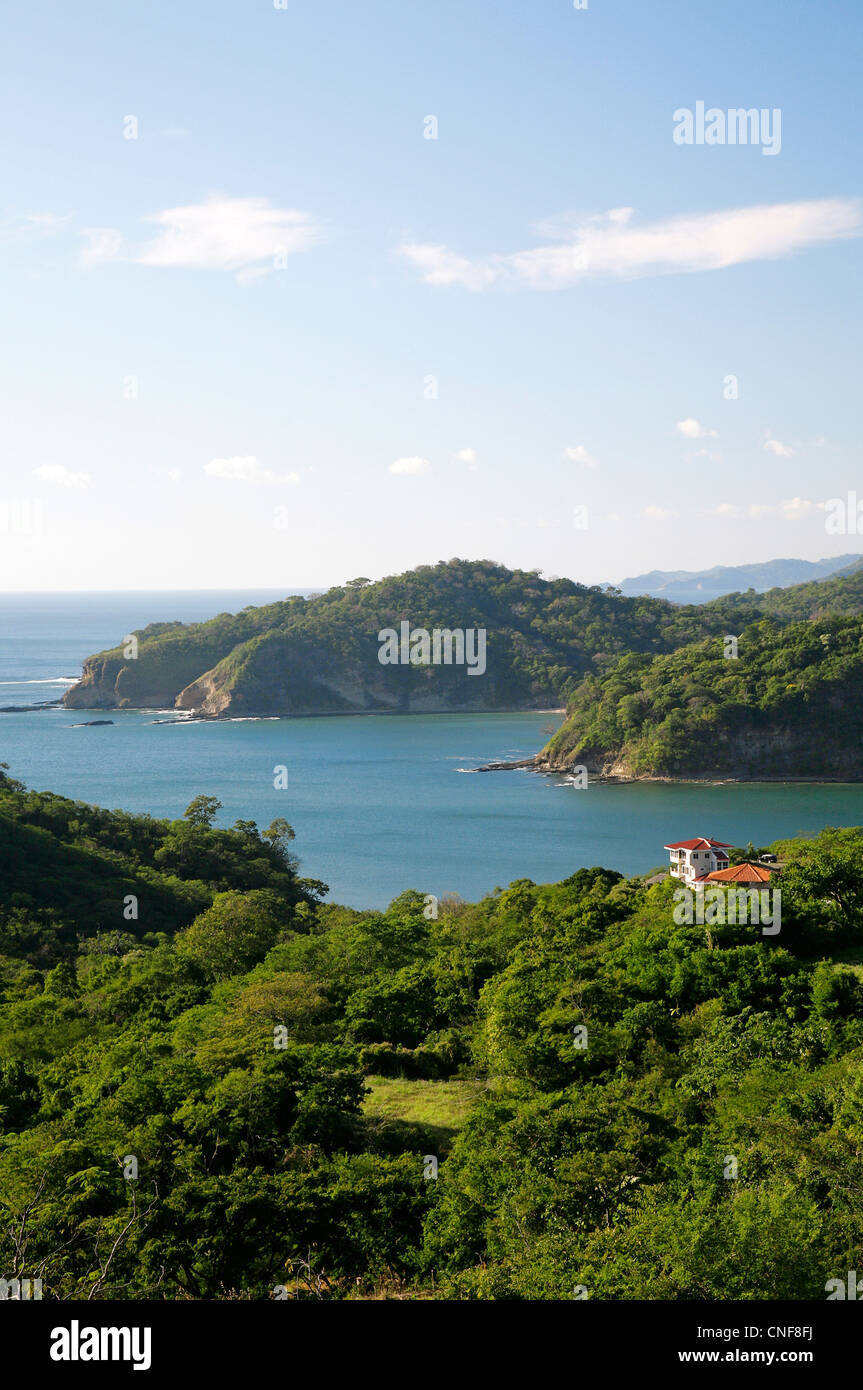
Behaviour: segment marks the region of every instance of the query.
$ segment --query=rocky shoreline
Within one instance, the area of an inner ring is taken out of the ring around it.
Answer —
[[[645,783],[712,786],[764,784],[827,785],[859,785],[863,777],[770,776],[734,777],[711,775],[684,777],[650,775],[632,776],[595,772],[588,769],[589,784],[622,785]],[[541,759],[540,754],[532,758],[510,761],[494,761],[473,770],[477,772],[490,772],[526,769],[545,775],[567,776],[573,774],[573,765],[556,766]]]

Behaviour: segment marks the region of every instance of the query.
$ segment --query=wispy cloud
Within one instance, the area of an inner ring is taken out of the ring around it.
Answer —
[[[81,258],[87,267],[122,260],[150,267],[234,271],[241,282],[267,274],[289,256],[308,249],[322,238],[322,224],[307,212],[273,207],[267,198],[233,198],[215,194],[203,202],[163,210],[144,219],[159,229],[152,239],[130,246],[115,228],[88,228],[84,234],[88,241]]]
[[[91,476],[85,472],[73,472],[64,465],[55,464],[40,466],[32,470],[34,476],[40,480],[70,489],[82,489],[88,487],[91,481]]]
[[[780,258],[831,241],[860,235],[863,230],[863,205],[859,199],[840,197],[677,216],[641,225],[635,224],[633,208],[619,208],[596,216],[574,219],[546,228],[556,242],[523,251],[468,258],[441,244],[411,243],[398,247],[399,253],[419,269],[426,283],[441,286],[458,285],[477,291],[499,284],[540,289],[568,288],[592,277],[636,278],[645,276],[715,270],[751,261]]]
[[[598,460],[590,454],[584,445],[565,448],[564,454],[571,461],[592,469],[598,468]]]
[[[793,497],[774,504],[760,504],[752,503],[745,505],[730,503],[721,503],[712,511],[712,515],[728,518],[736,518],[747,517],[755,519],[772,516],[789,522],[805,518],[824,508],[825,504],[798,497]]]
[[[417,456],[401,457],[389,465],[389,473],[397,475],[417,475],[427,471],[430,467],[430,460]]]
[[[778,457],[791,457],[794,451],[791,446],[784,444],[777,440],[770,438],[764,444],[764,450]]]
[[[256,484],[296,483],[300,480],[297,472],[278,474],[263,467],[255,456],[234,456],[225,458],[215,458],[203,466],[203,471],[209,476],[223,480],[244,482]]]
[[[650,520],[661,521],[669,519],[676,514],[655,504],[651,504],[646,507],[643,513],[644,517]]]
[[[57,234],[72,220],[73,214],[48,213],[31,213],[8,218],[0,219],[0,242],[7,244],[32,241],[36,238],[50,237]]]

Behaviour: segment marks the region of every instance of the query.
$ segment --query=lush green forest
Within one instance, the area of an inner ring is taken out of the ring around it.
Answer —
[[[744,593],[730,594],[706,604],[705,608],[722,614],[739,622],[761,616],[769,616],[784,622],[823,618],[828,615],[854,616],[863,612],[863,562],[855,567],[825,580],[818,580],[759,593],[752,589]],[[737,628],[732,626],[728,630],[736,632]]]
[[[421,884],[378,913],[322,904],[323,885],[301,879],[287,824],[215,829],[216,802],[198,797],[177,823],[102,811],[49,794],[33,794],[0,772],[0,1261],[5,1274],[43,1279],[44,1298],[205,1298],[698,1299],[823,1297],[826,1281],[857,1267],[863,1228],[863,830],[825,830],[818,840],[773,846],[783,855],[781,935],[766,937],[754,926],[676,926],[670,882],[648,886],[607,869],[583,869],[554,886],[518,881],[477,904],[426,898]]]
[[[659,657],[628,655],[602,677],[587,677],[572,694],[567,720],[542,753],[544,765],[559,768],[580,764],[591,770],[625,776],[863,779],[863,618],[831,617],[781,625],[773,618],[746,624],[739,632],[736,656],[730,654],[724,637],[711,638]]]
[[[63,697],[70,707],[162,707],[168,704],[205,716],[392,711],[399,713],[568,706],[568,722],[540,757],[540,765],[558,768],[581,762],[594,771],[626,776],[859,777],[862,773],[858,627],[834,621],[863,614],[863,568],[792,588],[732,595],[701,606],[677,606],[660,599],[626,597],[611,588],[588,587],[490,563],[453,560],[373,582],[361,578],[308,599],[299,597],[192,625],[158,622],[138,633],[135,658],[118,649],[88,659],[82,679]],[[487,644],[484,674],[472,680],[464,664],[380,664],[378,634],[406,622],[427,631],[483,629]],[[723,638],[740,636],[739,661],[723,661]]]
[[[87,659],[82,680],[64,696],[70,707],[164,707],[167,703],[209,714],[319,713],[377,709],[403,711],[439,708],[527,708],[562,703],[584,673],[604,670],[626,651],[664,652],[723,629],[724,616],[714,608],[678,607],[652,598],[627,598],[598,586],[588,587],[563,579],[545,580],[538,572],[512,571],[491,562],[451,560],[373,582],[361,579],[307,599],[301,597],[198,624],[156,623],[138,633],[138,655],[130,660],[120,648]],[[383,666],[379,661],[379,632],[404,622],[426,630],[483,628],[487,634],[487,669],[481,678],[468,678],[464,666],[428,665]]]

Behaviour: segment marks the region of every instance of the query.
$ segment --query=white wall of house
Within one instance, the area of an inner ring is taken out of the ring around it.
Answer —
[[[680,849],[669,851],[671,859],[670,871],[671,875],[680,879],[687,884],[698,878],[728,866],[728,859],[726,854],[709,849],[687,850]]]

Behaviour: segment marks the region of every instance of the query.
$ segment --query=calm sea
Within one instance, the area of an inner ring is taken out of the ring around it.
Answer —
[[[112,711],[97,715],[59,709],[0,715],[0,756],[27,785],[106,806],[176,818],[199,792],[217,796],[224,803],[219,824],[251,818],[264,828],[277,815],[292,822],[304,873],[329,882],[332,899],[360,907],[380,907],[409,886],[430,893],[457,892],[470,901],[521,876],[540,882],[558,880],[582,866],[598,864],[635,874],[664,862],[663,843],[702,834],[733,843],[763,842],[832,825],[863,824],[863,785],[834,786],[755,784],[745,786],[597,785],[580,791],[564,780],[522,771],[469,775],[483,762],[528,757],[544,743],[560,717],[546,714],[519,714],[305,718],[169,724],[153,722],[166,715]],[[56,699],[79,673],[82,659],[152,621],[201,619],[284,597],[283,591],[161,592],[0,595],[0,707]],[[274,790],[273,768],[288,767],[288,790]],[[91,728],[73,726],[92,717],[112,718],[114,725]]]

